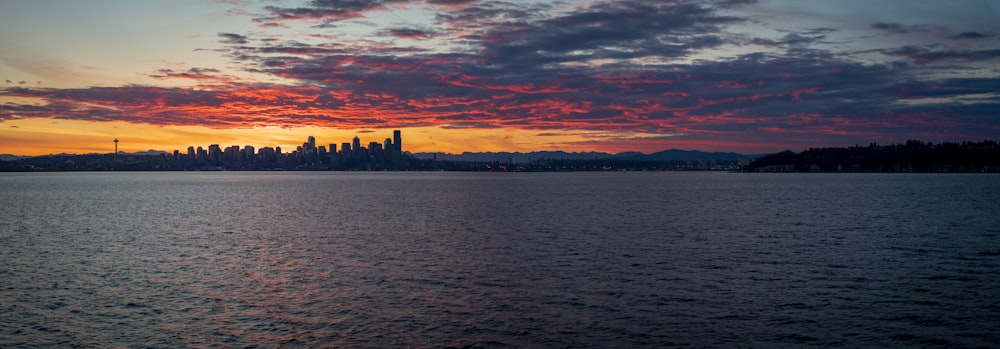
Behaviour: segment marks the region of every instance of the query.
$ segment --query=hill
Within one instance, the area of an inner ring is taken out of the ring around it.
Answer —
[[[857,146],[846,148],[811,148],[800,153],[789,151],[768,155],[758,158],[745,168],[745,171],[756,172],[1000,172],[1000,144],[994,141],[951,143],[926,143],[915,139],[902,144],[883,146],[872,143],[867,146]]]
[[[705,160],[718,161],[726,160],[731,161],[737,161],[755,157],[757,155],[748,155],[729,152],[706,152],[694,150],[683,150],[671,149],[649,154],[623,153],[616,155],[616,158],[624,160],[645,161],[701,161]]]
[[[411,154],[416,158],[424,160],[435,159],[439,161],[486,162],[497,162],[522,164],[542,159],[551,160],[601,160],[610,159],[628,161],[701,161],[705,160],[718,161],[737,161],[756,157],[756,155],[747,155],[735,153],[711,152],[706,152],[694,150],[681,150],[671,149],[649,154],[645,154],[637,152],[626,152],[615,154],[600,152],[581,152],[543,151],[523,153],[519,152],[464,152],[460,154],[436,153],[417,153]]]

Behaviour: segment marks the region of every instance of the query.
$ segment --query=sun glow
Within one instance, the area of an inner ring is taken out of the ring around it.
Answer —
[[[332,144],[340,147],[341,143],[350,142],[357,135],[362,143],[381,142],[392,136],[393,128],[353,129],[340,129],[320,127],[264,127],[219,129],[200,126],[161,126],[121,122],[103,122],[34,118],[0,121],[0,153],[32,156],[65,153],[110,153],[114,151],[113,139],[118,138],[120,152],[169,151],[177,150],[183,153],[189,146],[206,148],[213,143],[225,146],[281,147],[285,151],[293,151],[312,135],[320,146]],[[528,152],[545,149],[575,152],[592,151],[618,151],[618,146],[640,145],[639,150],[654,151],[663,148],[665,140],[648,138],[655,135],[630,139],[626,136],[595,131],[541,132],[536,130],[506,129],[450,128],[433,126],[428,127],[401,128],[403,139],[403,150],[412,153],[513,152]]]

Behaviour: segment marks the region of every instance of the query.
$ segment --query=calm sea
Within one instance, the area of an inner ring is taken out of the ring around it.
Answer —
[[[556,348],[575,347],[1000,347],[1000,175],[890,174],[738,174],[697,172],[613,173],[56,173],[0,174],[0,347],[196,347],[212,348],[277,347],[499,347]]]

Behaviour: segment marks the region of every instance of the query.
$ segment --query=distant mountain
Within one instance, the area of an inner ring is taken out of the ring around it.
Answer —
[[[729,160],[736,161],[753,157],[755,156],[741,154],[729,152],[706,152],[694,150],[683,150],[671,149],[649,154],[645,154],[632,152],[626,153],[621,153],[615,156],[615,158],[624,160],[645,161],[686,161],[713,160],[717,161],[722,160]]]
[[[34,156],[18,156],[3,154],[5,155],[0,155],[0,160],[8,160],[3,156],[10,156],[16,159],[21,159],[37,157],[63,157],[86,156],[109,156],[113,155],[113,152],[108,152],[106,153],[87,153],[83,154],[63,153]],[[118,152],[120,156],[157,156],[171,153],[163,151],[150,149],[146,151],[128,152],[122,151]]]
[[[0,154],[0,161],[12,161],[27,158],[27,156],[21,156],[9,154]]]
[[[528,153],[514,152],[464,152],[460,154],[436,153],[413,153],[412,155],[419,159],[431,159],[435,158],[440,161],[457,161],[480,162],[502,162],[527,163],[532,160],[537,160],[542,158],[549,159],[575,160],[586,159],[594,159],[607,158],[614,155],[601,152],[587,152],[575,153],[560,151],[541,151]]]
[[[124,155],[148,156],[156,156],[165,154],[169,154],[168,152],[150,149],[151,150],[137,152],[129,153],[122,152],[119,154]]]
[[[600,152],[582,152],[544,151],[524,153],[518,152],[464,152],[460,154],[434,153],[414,153],[413,156],[420,159],[431,159],[435,158],[440,161],[496,162],[502,162],[527,163],[533,160],[543,159],[556,160],[588,160],[612,158],[619,160],[638,161],[686,161],[709,160],[738,160],[756,157],[757,156],[734,153],[714,152],[705,152],[694,150],[680,150],[672,149],[650,154],[645,154],[638,152],[626,152],[615,154]]]

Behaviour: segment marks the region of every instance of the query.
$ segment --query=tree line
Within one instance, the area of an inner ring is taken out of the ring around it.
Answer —
[[[1000,145],[995,141],[988,140],[977,142],[949,142],[935,143],[916,140],[909,140],[902,144],[884,146],[873,143],[866,146],[859,145],[843,148],[810,148],[799,153],[788,151],[763,156],[756,159],[743,169],[748,172],[1000,172]]]

